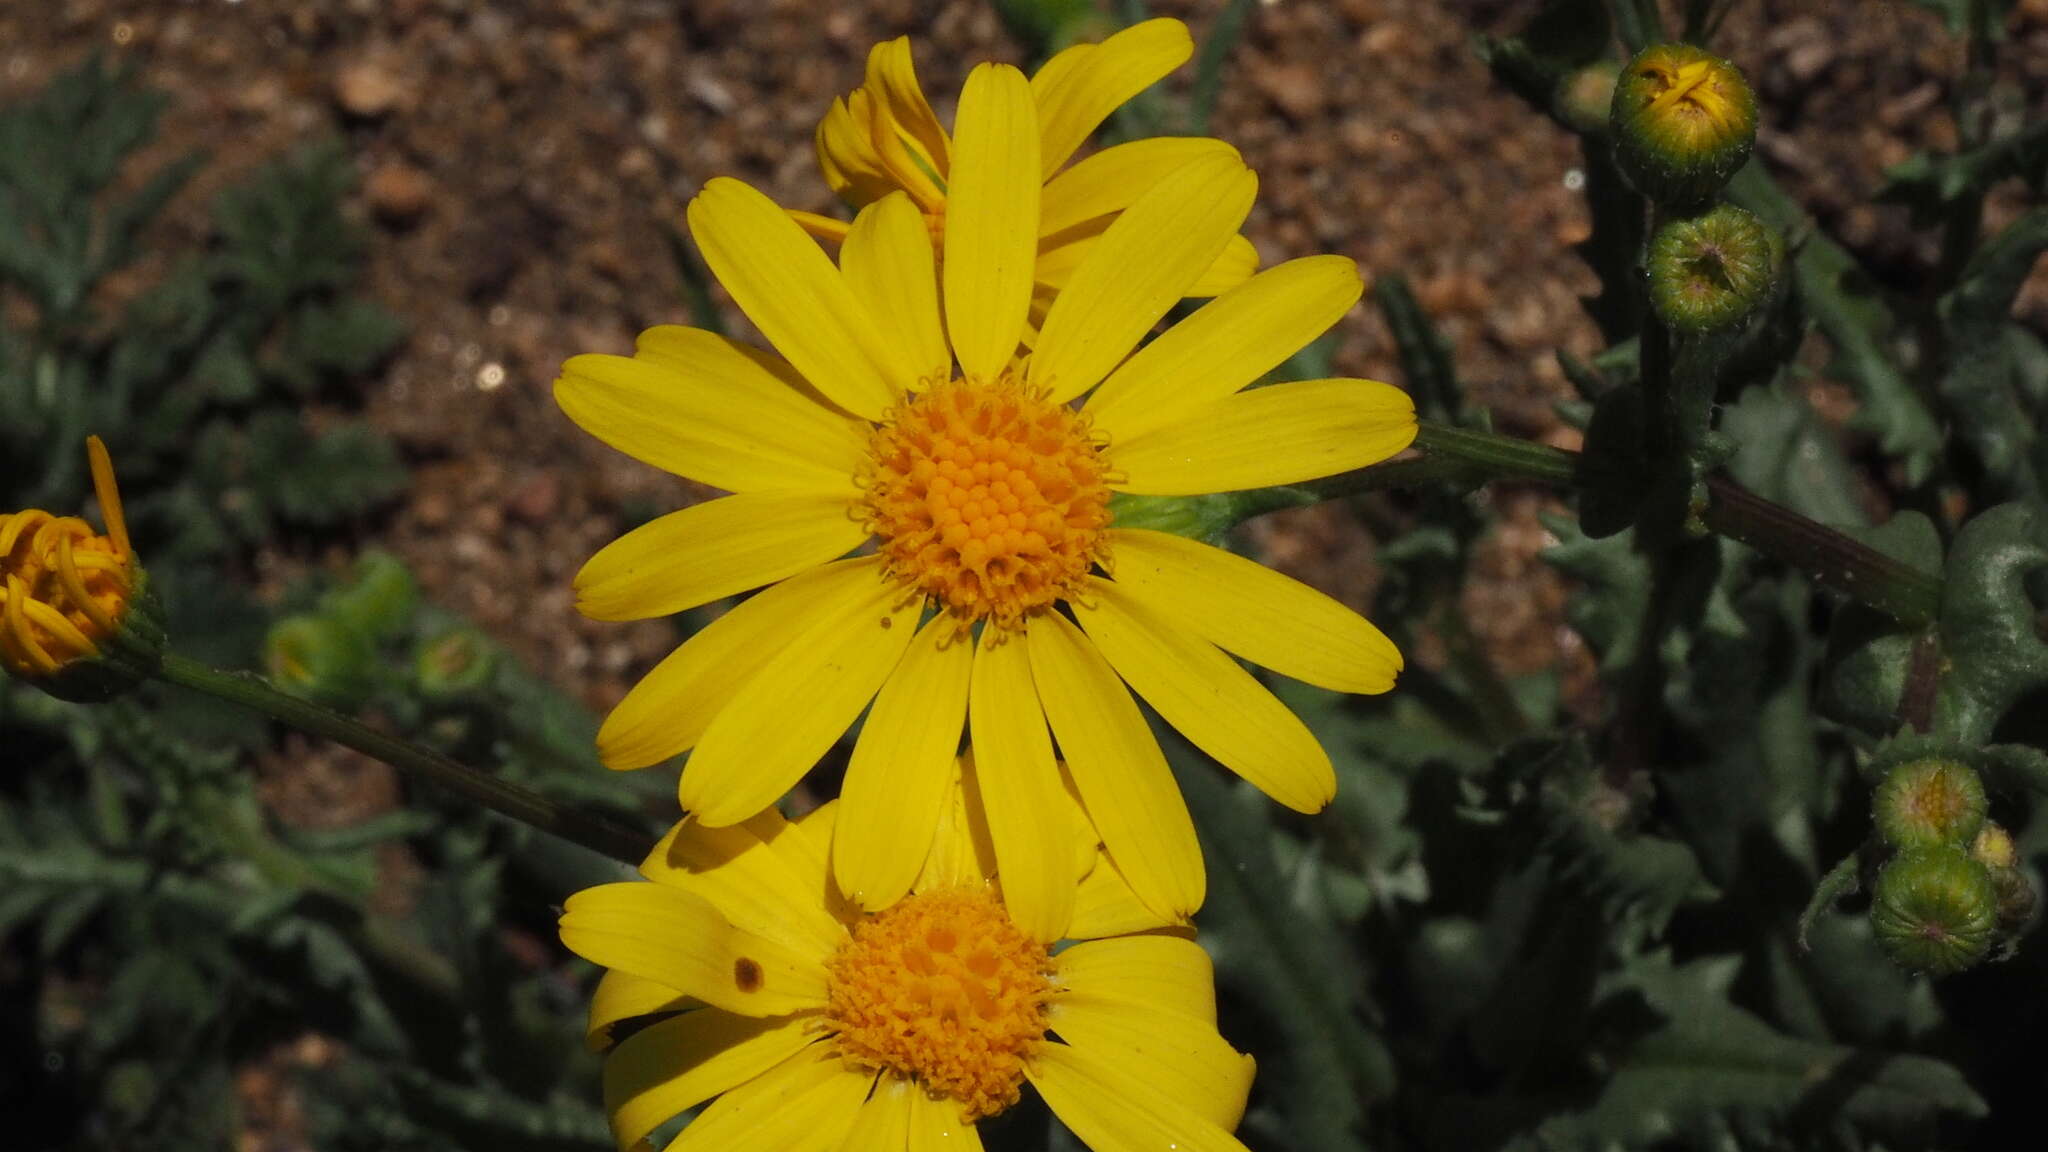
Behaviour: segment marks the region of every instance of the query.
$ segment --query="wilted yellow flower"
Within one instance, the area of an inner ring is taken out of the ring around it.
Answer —
[[[62,695],[89,698],[107,694],[122,677],[77,676],[86,662],[99,662],[116,642],[142,640],[128,625],[131,606],[142,595],[144,578],[131,547],[110,459],[102,441],[95,435],[87,440],[91,473],[107,531],[100,535],[82,518],[57,516],[37,508],[0,516],[0,662],[12,674],[43,684]],[[143,647],[160,646],[161,637],[154,620],[141,620],[141,631],[155,637]]]
[[[691,819],[675,827],[641,867],[647,881],[600,886],[571,896],[561,921],[561,937],[573,951],[608,969],[591,1007],[591,1043],[605,1050],[604,1098],[618,1146],[626,1150],[689,1108],[706,1105],[668,1146],[669,1152],[780,1152],[788,1148],[979,1148],[975,1124],[1016,1104],[1027,1081],[1086,1145],[1108,1152],[1141,1147],[1242,1152],[1231,1133],[1242,1116],[1255,1065],[1217,1034],[1211,964],[1188,930],[1144,909],[1094,845],[1061,861],[1055,879],[1074,892],[1072,919],[1035,935],[1009,913],[979,813],[956,783],[943,797],[943,816],[912,893],[872,915],[836,897],[827,871],[828,846],[846,813],[833,803],[792,824],[771,809],[738,826],[712,830]],[[1079,834],[1085,819],[1069,804],[1059,814]]]
[[[1171,916],[1199,907],[1205,887],[1196,835],[1174,779],[1125,682],[1194,743],[1289,807],[1314,812],[1334,794],[1333,766],[1308,729],[1232,658],[1238,656],[1339,691],[1384,692],[1401,658],[1381,632],[1333,600],[1238,556],[1176,536],[1115,526],[1110,493],[1193,495],[1296,482],[1374,463],[1404,449],[1415,435],[1413,405],[1401,390],[1373,381],[1328,378],[1243,390],[1332,325],[1362,293],[1355,264],[1329,255],[1280,264],[1227,292],[1140,349],[1137,345],[1237,234],[1257,181],[1232,155],[1203,158],[1158,183],[1109,226],[1051,307],[1031,355],[1019,355],[1031,288],[1040,155],[1029,84],[1015,68],[984,64],[966,82],[953,154],[941,273],[910,197],[895,192],[862,210],[834,264],[776,205],[739,181],[714,179],[687,209],[690,228],[711,269],[781,356],[692,328],[648,330],[633,357],[585,355],[567,362],[555,395],[570,417],[613,447],[734,494],[656,519],[601,550],[576,577],[580,609],[598,619],[665,615],[764,585],[772,586],[695,635],[647,676],[608,717],[597,739],[607,765],[636,769],[693,749],[678,786],[683,807],[710,827],[742,822],[780,797],[873,704],[846,775],[835,874],[862,907],[887,906],[910,887],[965,723],[972,729],[1011,914],[1034,932],[1066,916],[1056,813],[1066,800],[1053,737],[1111,856],[1148,904]]]
[[[1039,136],[1039,177],[1044,183],[1037,249],[1035,322],[1054,293],[1071,279],[1087,252],[1115,216],[1151,188],[1193,159],[1237,154],[1227,143],[1207,137],[1154,137],[1114,145],[1067,167],[1072,155],[1112,112],[1190,59],[1194,45],[1185,25],[1176,19],[1145,20],[1096,44],[1076,44],[1048,60],[1031,79],[1032,110]],[[828,184],[847,205],[858,210],[898,190],[906,192],[922,214],[936,245],[942,236],[953,172],[953,143],[919,86],[907,36],[873,46],[862,86],[835,102],[816,132],[817,155]],[[1235,236],[1185,292],[1190,297],[1210,297],[1242,281],[1258,268],[1258,253],[1243,236]],[[846,221],[795,210],[791,213],[813,236],[843,242],[851,226]]]

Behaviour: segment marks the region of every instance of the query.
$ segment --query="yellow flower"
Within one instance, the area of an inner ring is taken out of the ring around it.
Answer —
[[[628,455],[734,493],[660,518],[603,548],[575,578],[581,610],[597,619],[646,619],[769,585],[665,658],[608,716],[597,741],[610,767],[642,768],[694,748],[678,784],[682,806],[707,826],[734,825],[774,802],[873,704],[844,780],[845,830],[833,847],[836,878],[863,908],[885,907],[908,889],[937,816],[963,723],[971,726],[1012,915],[1034,930],[1063,920],[1071,894],[1047,865],[1063,789],[1053,737],[1111,856],[1149,905],[1172,916],[1200,906],[1205,882],[1193,827],[1166,762],[1125,682],[1191,741],[1290,808],[1315,812],[1333,796],[1334,770],[1311,733],[1232,656],[1335,690],[1376,693],[1391,688],[1401,657],[1379,630],[1333,600],[1228,552],[1163,533],[1116,528],[1110,493],[1199,494],[1291,483],[1374,463],[1402,450],[1416,433],[1411,400],[1389,384],[1338,378],[1243,389],[1332,325],[1362,293],[1354,263],[1328,255],[1283,263],[1228,291],[1140,349],[1136,346],[1239,229],[1257,181],[1232,155],[1198,160],[1143,195],[1109,227],[1052,306],[1034,352],[1018,357],[1029,297],[1040,150],[1024,75],[1003,65],[976,69],[962,96],[940,273],[915,205],[896,192],[861,211],[835,265],[766,197],[735,180],[713,179],[687,210],[708,265],[781,356],[695,329],[662,326],[642,334],[635,357],[584,355],[566,363],[555,397],[572,420]]]
[[[836,897],[826,859],[843,806],[832,803],[791,824],[772,809],[738,826],[716,830],[687,819],[666,837],[641,868],[647,881],[603,885],[571,896],[561,921],[561,937],[573,951],[608,969],[591,1004],[591,1046],[605,1050],[604,1099],[619,1148],[634,1148],[675,1116],[710,1101],[667,1149],[778,1152],[793,1148],[980,1148],[975,1122],[1015,1105],[1027,1081],[1086,1145],[1109,1152],[1145,1147],[1208,1152],[1243,1149],[1230,1134],[1242,1116],[1255,1065],[1217,1035],[1211,964],[1188,930],[1144,910],[1096,847],[1067,857],[1053,872],[1074,894],[1075,915],[1048,932],[1031,933],[1007,911],[984,826],[956,783],[942,797],[944,815],[912,894],[872,915]],[[1059,816],[1078,829],[1085,820],[1070,803]],[[1053,953],[1058,938],[1080,941]]]
[[[140,590],[141,572],[131,549],[114,474],[104,443],[95,435],[87,440],[91,474],[108,532],[99,535],[81,518],[56,516],[37,508],[0,516],[0,663],[11,673],[29,680],[46,681],[81,663],[102,657],[102,647],[119,636],[133,596]]]
[[[1052,294],[1069,281],[1090,248],[1117,213],[1190,160],[1237,153],[1223,141],[1201,137],[1157,137],[1117,144],[1068,167],[1072,154],[1113,111],[1187,61],[1194,46],[1184,23],[1163,17],[1139,23],[1095,44],[1074,45],[1050,59],[1030,80],[1039,138],[1039,176],[1044,182],[1038,237],[1034,320],[1040,319]],[[937,242],[942,234],[953,170],[953,145],[917,82],[908,37],[874,45],[867,60],[866,83],[835,103],[816,129],[816,150],[826,182],[845,203],[858,210],[900,189],[912,198]],[[1210,297],[1243,281],[1258,268],[1258,253],[1243,236],[1233,236],[1204,273],[1185,289],[1189,297]],[[816,237],[842,243],[851,227],[847,222],[808,212],[789,213]]]

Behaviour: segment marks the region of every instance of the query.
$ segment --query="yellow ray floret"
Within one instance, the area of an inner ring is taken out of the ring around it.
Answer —
[[[96,436],[88,438],[88,453],[95,489],[108,530],[100,535],[78,517],[58,517],[37,508],[0,516],[0,663],[9,672],[28,679],[45,679],[80,661],[94,659],[119,630],[137,583],[137,571],[111,463],[103,443]]]
[[[703,1106],[669,1151],[979,1147],[975,1123],[1015,1106],[1029,1083],[1085,1142],[1106,1152],[1140,1146],[1242,1152],[1232,1133],[1242,1116],[1255,1065],[1217,1034],[1211,963],[1183,923],[1145,909],[1095,842],[1079,809],[1062,800],[1058,839],[1070,850],[1053,874],[1075,911],[1058,922],[1031,926],[1014,914],[983,817],[980,768],[970,760],[948,764],[932,835],[919,848],[916,880],[904,898],[871,913],[834,897],[827,853],[847,814],[831,804],[792,824],[772,811],[723,830],[686,820],[663,839],[641,869],[646,882],[604,885],[572,896],[560,923],[565,944],[607,970],[592,1005],[589,1036],[604,1061],[605,1104],[619,1148],[633,1148],[680,1113]]]

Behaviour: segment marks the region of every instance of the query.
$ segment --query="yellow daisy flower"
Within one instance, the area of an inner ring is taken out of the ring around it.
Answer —
[[[1066,284],[1114,216],[1190,160],[1237,153],[1227,143],[1207,137],[1158,137],[1117,144],[1068,167],[1072,155],[1113,111],[1188,61],[1193,41],[1182,21],[1165,18],[1143,21],[1096,44],[1076,44],[1048,60],[1030,81],[1039,134],[1039,175],[1044,183],[1036,268],[1037,320],[1054,292]],[[953,167],[953,144],[919,86],[907,36],[873,46],[863,85],[835,103],[816,129],[816,152],[827,184],[856,211],[898,190],[912,197],[937,242],[942,234]],[[1246,238],[1236,235],[1184,294],[1208,298],[1242,281],[1258,269],[1258,253]],[[839,243],[849,234],[848,222],[813,213],[790,212],[813,236]]]
[[[107,531],[99,535],[81,518],[55,516],[41,508],[0,515],[0,666],[20,677],[38,680],[53,677],[83,661],[100,658],[104,646],[121,634],[132,596],[140,590],[142,578],[129,538],[111,462],[103,442],[96,435],[87,439],[91,473]]]
[[[608,969],[592,1003],[590,1043],[602,1052],[605,1105],[620,1149],[635,1148],[674,1117],[710,1101],[669,1145],[668,1151],[980,1149],[975,1123],[1016,1105],[1027,1081],[1083,1143],[1103,1152],[1161,1148],[1242,1152],[1232,1132],[1242,1116],[1255,1064],[1217,1035],[1211,962],[1190,934],[1140,905],[1097,848],[1068,857],[1054,874],[1073,894],[1074,916],[1047,932],[1032,933],[1007,910],[984,826],[956,784],[942,800],[943,818],[912,893],[872,915],[836,896],[826,858],[844,807],[833,803],[792,824],[771,809],[737,826],[717,830],[688,819],[666,837],[641,868],[647,881],[602,885],[570,897],[559,930],[569,949]],[[1078,828],[1085,820],[1070,804],[1060,816]],[[1079,941],[1054,953],[1057,938]]]
[[[1328,255],[1283,263],[1228,291],[1140,349],[1137,345],[1238,231],[1257,182],[1234,156],[1203,158],[1146,192],[1110,225],[1052,306],[1034,352],[1018,356],[1030,292],[1040,161],[1030,85],[1013,67],[982,65],[964,87],[939,272],[909,196],[895,192],[861,211],[835,265],[776,205],[739,181],[714,179],[688,207],[689,226],[711,269],[781,356],[687,327],[646,331],[634,356],[576,356],[556,384],[557,402],[583,428],[633,457],[734,493],[654,520],[599,551],[575,578],[581,610],[598,619],[652,618],[767,585],[655,667],[609,715],[597,739],[607,765],[637,769],[693,749],[678,786],[682,807],[710,827],[742,822],[780,797],[873,702],[844,781],[845,830],[833,847],[836,877],[863,908],[886,907],[910,887],[939,811],[964,721],[981,756],[996,857],[1012,880],[1008,908],[1031,931],[1065,921],[1071,894],[1047,865],[1063,794],[1053,737],[1109,853],[1148,905],[1172,916],[1199,907],[1205,886],[1195,832],[1170,771],[1125,682],[1195,744],[1290,808],[1315,812],[1334,794],[1332,765],[1309,731],[1231,656],[1337,691],[1378,692],[1391,688],[1401,657],[1377,628],[1331,599],[1233,554],[1168,534],[1117,528],[1110,493],[1201,494],[1296,482],[1378,462],[1406,447],[1416,433],[1412,402],[1382,382],[1334,378],[1243,389],[1336,322],[1362,293],[1354,263]]]

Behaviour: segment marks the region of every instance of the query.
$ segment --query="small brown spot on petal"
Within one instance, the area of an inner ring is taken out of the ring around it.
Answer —
[[[734,962],[734,979],[739,991],[751,993],[759,990],[763,983],[763,970],[757,962],[751,958],[741,957]]]

